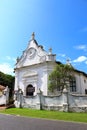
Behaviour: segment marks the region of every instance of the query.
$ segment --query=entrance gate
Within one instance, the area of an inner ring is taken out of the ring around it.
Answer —
[[[34,88],[31,84],[27,86],[26,91],[26,96],[33,96],[33,95],[35,91],[35,86]]]

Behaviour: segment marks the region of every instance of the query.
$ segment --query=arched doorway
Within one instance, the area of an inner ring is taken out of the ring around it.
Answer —
[[[29,84],[26,89],[26,96],[33,96],[34,94],[35,88],[30,84]]]

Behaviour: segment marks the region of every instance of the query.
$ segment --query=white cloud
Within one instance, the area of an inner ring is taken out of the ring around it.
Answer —
[[[6,58],[7,60],[11,60],[11,57],[10,56],[6,56]]]
[[[14,75],[13,70],[14,72],[14,67],[11,66],[15,66],[14,65],[16,62],[16,58],[10,56],[6,56],[3,58],[3,62],[1,63],[0,64],[0,71],[6,74],[9,74]]]
[[[83,50],[86,51],[87,49],[87,45],[79,45],[77,46],[73,47],[77,49],[79,50]]]
[[[9,74],[13,75],[13,69],[10,64],[6,63],[2,63],[1,65],[0,63],[0,71],[6,74]]]
[[[67,56],[64,54],[60,54],[62,53],[58,54],[58,56],[65,57]]]
[[[10,57],[11,56],[6,56],[6,59],[11,61],[15,61],[16,63],[16,58]]]
[[[83,62],[87,60],[87,57],[83,56],[81,56],[76,59],[72,61],[74,62]]]

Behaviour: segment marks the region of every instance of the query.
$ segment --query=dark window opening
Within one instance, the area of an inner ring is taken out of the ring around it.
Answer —
[[[75,78],[71,80],[70,83],[70,91],[72,92],[76,92],[76,82]]]
[[[87,94],[87,89],[85,89],[85,94]]]
[[[31,85],[31,84],[27,86],[26,91],[26,96],[33,96],[35,88]]]
[[[84,83],[86,83],[86,80],[84,78]]]

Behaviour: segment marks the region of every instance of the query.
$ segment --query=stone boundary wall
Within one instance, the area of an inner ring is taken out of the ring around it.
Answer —
[[[74,112],[87,112],[87,97],[86,95],[82,95],[74,94],[66,92],[62,92],[62,93],[56,96],[44,96],[40,93],[39,92],[36,96],[32,96],[26,97],[22,95],[24,94],[17,94],[17,95],[16,99],[14,103],[16,107],[30,108],[35,109],[51,110],[62,111],[69,112],[67,111]]]
[[[68,98],[70,99],[68,100],[69,102],[68,101],[69,107],[69,111],[72,112],[87,112],[87,95],[75,94],[69,94]]]

